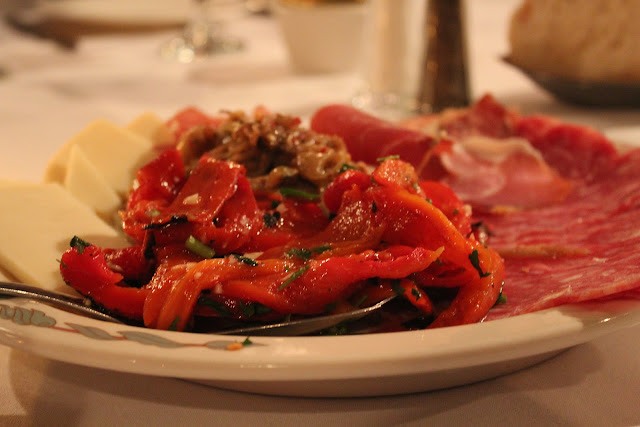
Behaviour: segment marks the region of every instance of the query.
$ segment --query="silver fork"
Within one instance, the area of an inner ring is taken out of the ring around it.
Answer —
[[[71,311],[74,313],[100,320],[117,323],[123,323],[118,319],[108,315],[92,307],[90,299],[79,297],[74,297],[32,286],[17,283],[0,281],[0,295],[29,298],[45,304]]]
[[[293,336],[309,334],[334,326],[345,321],[358,319],[368,315],[379,309],[396,297],[392,296],[373,305],[347,312],[336,314],[319,316],[296,320],[213,332],[214,334],[235,335],[270,336]],[[42,289],[37,287],[16,283],[0,281],[0,295],[29,298],[45,304],[64,309],[83,316],[105,321],[123,324],[120,320],[104,313],[93,307],[90,298],[74,297]]]

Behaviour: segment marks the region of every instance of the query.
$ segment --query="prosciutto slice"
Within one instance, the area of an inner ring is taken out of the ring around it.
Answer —
[[[485,320],[507,317],[570,303],[617,298],[640,298],[640,150],[619,154],[611,143],[595,130],[565,123],[553,118],[542,116],[522,117],[503,108],[488,96],[469,109],[448,111],[436,116],[421,117],[404,123],[406,133],[395,131],[402,139],[373,139],[378,135],[392,135],[389,122],[383,125],[384,132],[375,130],[376,122],[359,118],[352,121],[347,116],[363,114],[332,106],[321,109],[312,121],[312,127],[327,133],[342,135],[348,147],[355,146],[363,152],[366,146],[368,159],[390,154],[408,155],[392,150],[411,140],[413,157],[403,157],[418,167],[422,178],[435,178],[449,184],[474,206],[474,221],[483,223],[489,233],[487,244],[500,252],[504,259],[506,272],[503,292],[508,301],[493,308]],[[489,138],[494,142],[525,141],[532,150],[515,151],[537,168],[520,168],[536,178],[529,180],[508,169],[515,158],[508,154],[500,161],[487,162],[483,155],[464,145],[474,138]],[[497,176],[507,181],[502,188],[516,195],[510,200],[499,197],[501,190],[486,194],[487,189],[480,185],[465,187],[463,182],[473,182],[476,174],[476,183],[491,183]],[[345,117],[332,124],[331,117],[337,112]],[[536,204],[527,201],[531,194],[540,199]],[[447,136],[447,143],[437,139],[437,133]],[[356,130],[355,122],[365,126],[362,133]],[[446,157],[457,150],[463,155]],[[419,134],[423,135],[422,143],[417,143]],[[517,198],[522,194],[526,195],[524,201]],[[356,150],[353,158],[359,160]],[[460,158],[467,162],[463,167]]]
[[[319,133],[338,135],[343,138],[353,159],[375,165],[377,159],[389,155],[399,155],[404,160],[418,166],[413,160],[418,160],[425,156],[436,144],[435,139],[430,135],[394,124],[364,113],[350,106],[337,104],[325,107],[317,111],[311,119],[311,129]]]
[[[337,134],[343,138],[354,160],[372,163],[378,158],[390,155],[397,155],[414,166],[421,179],[438,180],[450,186],[461,199],[480,209],[496,206],[527,208],[548,205],[562,200],[570,191],[572,182],[561,177],[558,172],[548,166],[545,160],[529,141],[515,132],[519,117],[497,103],[488,95],[468,110],[449,110],[440,115],[424,116],[399,124],[384,121],[345,105],[333,105],[325,107],[316,112],[311,121],[312,130],[322,133]]]

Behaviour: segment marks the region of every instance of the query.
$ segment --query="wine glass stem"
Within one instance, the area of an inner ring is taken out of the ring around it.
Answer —
[[[192,17],[190,21],[186,26],[184,30],[184,37],[187,42],[196,49],[205,47],[210,43],[214,27],[209,19],[208,13],[209,9],[209,0],[193,0],[192,3],[193,6]]]

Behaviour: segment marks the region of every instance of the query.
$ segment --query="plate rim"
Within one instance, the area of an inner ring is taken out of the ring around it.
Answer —
[[[621,300],[567,305],[489,322],[438,329],[366,335],[308,337],[249,337],[253,344],[236,351],[225,350],[224,346],[231,343],[241,343],[246,337],[151,330],[142,327],[126,326],[86,318],[26,299],[16,298],[0,301],[0,305],[28,310],[39,310],[66,328],[53,331],[46,328],[16,323],[0,311],[0,344],[47,358],[73,364],[122,372],[199,380],[267,382],[284,381],[300,382],[326,380],[380,378],[411,374],[422,375],[446,370],[467,368],[563,350],[624,328],[640,325],[640,300]],[[100,340],[71,329],[70,324],[84,326],[94,333],[105,332],[113,338]],[[158,342],[129,341],[113,345],[116,340],[125,341],[121,335],[123,331],[145,339],[145,335],[159,337]],[[161,347],[174,342],[175,347]],[[536,325],[536,331],[527,328]],[[368,351],[353,352],[360,348]]]

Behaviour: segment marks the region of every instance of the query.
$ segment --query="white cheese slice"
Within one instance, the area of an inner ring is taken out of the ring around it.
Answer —
[[[155,114],[156,113],[148,112],[139,116],[130,122],[125,128],[151,141],[154,147],[158,147],[167,146],[173,143],[173,136],[169,129],[166,125],[165,121]]]
[[[105,120],[97,120],[88,125],[85,129],[65,143],[49,162],[45,171],[44,181],[63,183],[66,175],[68,162],[72,146],[79,146],[87,158],[104,177],[115,192],[122,196],[126,194],[135,176],[135,172],[152,157],[152,145],[150,141],[132,132]]]
[[[74,196],[79,200],[89,206],[104,219],[108,221],[113,218],[114,214],[121,205],[123,200],[116,193],[109,184],[104,177],[88,159],[80,146],[75,145],[71,148],[67,166],[67,170],[64,182],[64,187]]]
[[[11,183],[0,185],[0,227],[2,231],[0,239],[0,267],[23,283],[54,291],[73,294],[73,290],[64,283],[60,275],[58,261],[63,253],[69,246],[70,239],[76,235],[87,241],[102,247],[119,248],[127,246],[126,238],[98,217],[90,208],[79,201],[58,184]]]

